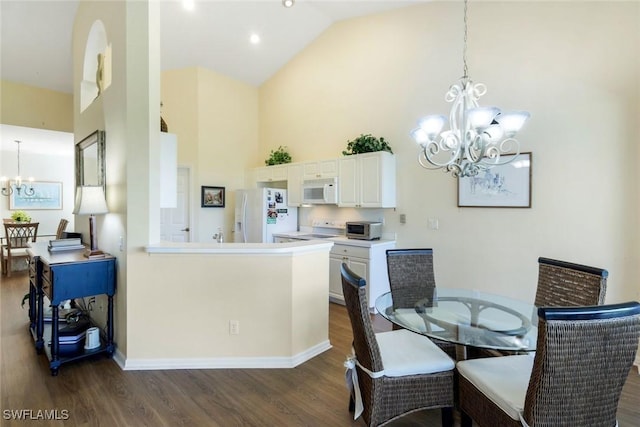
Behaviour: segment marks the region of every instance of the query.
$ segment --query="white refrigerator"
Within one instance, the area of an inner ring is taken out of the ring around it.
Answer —
[[[234,241],[241,243],[274,243],[273,233],[297,231],[298,223],[298,213],[297,208],[287,206],[287,190],[272,188],[260,188],[256,189],[236,190],[236,197],[234,235]]]

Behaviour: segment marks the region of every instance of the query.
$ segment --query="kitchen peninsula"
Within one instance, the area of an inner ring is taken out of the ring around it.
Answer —
[[[153,295],[137,295],[148,302],[135,312],[127,313],[129,324],[141,325],[128,332],[128,347],[124,369],[220,368],[279,368],[294,367],[330,348],[328,328],[329,254],[333,242],[314,240],[281,244],[266,243],[163,243],[147,246],[140,256],[140,267],[148,284],[153,284]]]

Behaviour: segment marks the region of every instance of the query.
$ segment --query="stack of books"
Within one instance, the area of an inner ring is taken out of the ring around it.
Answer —
[[[83,249],[85,249],[85,247],[82,243],[80,238],[69,238],[65,239],[61,239],[51,240],[49,242],[48,248],[50,252],[69,251]]]

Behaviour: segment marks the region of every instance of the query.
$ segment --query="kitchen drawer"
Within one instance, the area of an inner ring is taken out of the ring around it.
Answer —
[[[336,256],[341,256],[354,257],[366,259],[369,259],[370,255],[370,248],[366,247],[353,246],[345,245],[334,244],[331,250],[330,254]]]

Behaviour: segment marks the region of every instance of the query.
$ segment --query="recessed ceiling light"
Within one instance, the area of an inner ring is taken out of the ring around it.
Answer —
[[[182,0],[183,8],[190,11],[195,9],[195,0]]]
[[[259,44],[261,40],[259,35],[255,33],[254,33],[250,35],[250,42],[253,44]]]
[[[294,0],[282,0],[282,3],[284,7],[289,8],[293,6],[295,2]]]

